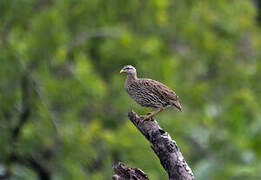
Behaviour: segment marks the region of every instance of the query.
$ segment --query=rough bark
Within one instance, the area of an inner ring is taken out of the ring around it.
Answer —
[[[151,143],[151,147],[154,151],[158,157],[162,165],[168,174],[169,176],[169,180],[194,180],[194,176],[192,171],[186,162],[175,141],[171,139],[171,138],[168,133],[163,130],[158,124],[156,120],[153,118],[152,120],[148,121],[143,121],[143,118],[138,116],[134,111],[130,111],[132,112],[129,112],[128,116],[131,121],[137,128],[146,138]]]
[[[128,167],[124,164],[120,162],[116,164],[113,167],[115,174],[113,177],[113,180],[144,180],[149,180],[147,176],[141,169],[137,168],[130,168]]]

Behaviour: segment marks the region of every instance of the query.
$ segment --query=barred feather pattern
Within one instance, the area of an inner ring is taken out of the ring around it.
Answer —
[[[132,78],[134,77],[128,76],[125,83],[125,88],[128,93],[131,97],[133,99],[139,104],[142,106],[156,108],[154,109],[163,108],[169,106],[174,106],[180,110],[181,112],[181,106],[178,100],[178,96],[169,88],[165,85],[160,82],[151,79],[143,78]]]

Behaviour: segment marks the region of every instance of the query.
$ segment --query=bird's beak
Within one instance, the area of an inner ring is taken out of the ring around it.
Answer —
[[[120,69],[120,73],[122,73],[126,71],[122,69],[121,71]]]

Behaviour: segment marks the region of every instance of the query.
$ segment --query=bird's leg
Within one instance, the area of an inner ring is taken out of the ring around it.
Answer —
[[[162,107],[157,110],[144,117],[143,121],[148,120],[152,120],[150,119],[159,113],[163,110],[165,109]]]

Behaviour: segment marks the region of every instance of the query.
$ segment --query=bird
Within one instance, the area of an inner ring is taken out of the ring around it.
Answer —
[[[134,66],[130,65],[125,65],[120,71],[120,73],[126,73],[127,77],[125,83],[125,88],[127,92],[130,96],[133,99],[139,104],[144,107],[149,107],[155,109],[155,111],[146,115],[143,119],[144,120],[150,120],[156,115],[165,109],[166,109],[172,106],[176,107],[179,111],[183,111],[180,103],[179,102],[179,98],[175,93],[175,92],[161,82],[147,78],[138,78],[137,75],[136,69]]]

